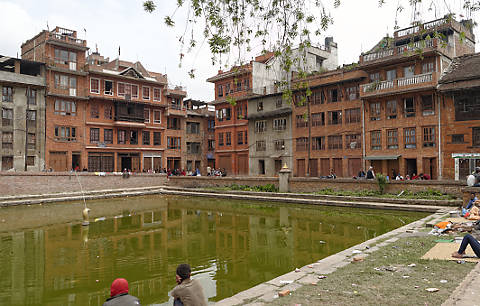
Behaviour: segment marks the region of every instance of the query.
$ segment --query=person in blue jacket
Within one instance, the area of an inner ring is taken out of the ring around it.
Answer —
[[[473,206],[476,201],[478,200],[474,191],[473,193],[472,191],[470,199],[465,208],[462,208],[462,216],[463,216],[470,211],[470,210]]]

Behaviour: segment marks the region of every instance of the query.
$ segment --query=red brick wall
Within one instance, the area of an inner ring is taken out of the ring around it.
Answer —
[[[0,173],[0,188],[2,196],[9,195],[34,194],[56,193],[63,192],[77,192],[81,190],[78,181],[74,174],[68,173],[56,173],[51,173],[24,174],[20,173]],[[158,174],[139,174],[131,175],[129,179],[124,179],[119,175],[107,175],[104,177],[97,176],[93,173],[78,173],[78,178],[82,186],[84,191],[89,190],[98,190],[156,186],[164,185],[166,181],[166,176]]]

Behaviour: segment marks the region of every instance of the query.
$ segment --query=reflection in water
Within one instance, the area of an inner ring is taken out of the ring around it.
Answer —
[[[129,281],[131,294],[140,298],[143,305],[168,302],[168,293],[175,285],[175,269],[179,263],[188,262],[192,267],[194,277],[200,280],[210,301],[216,301],[337,252],[424,216],[416,213],[273,204],[225,200],[156,196],[116,199],[88,202],[93,212],[108,208],[104,221],[91,222],[89,226],[81,226],[80,222],[45,225],[65,221],[58,216],[79,211],[79,205],[69,204],[61,206],[48,205],[29,212],[37,214],[35,229],[26,229],[18,219],[19,210],[4,210],[8,223],[17,217],[18,229],[13,229],[11,224],[0,225],[0,274],[0,305],[101,305],[109,295],[109,287],[114,278],[123,277]]]

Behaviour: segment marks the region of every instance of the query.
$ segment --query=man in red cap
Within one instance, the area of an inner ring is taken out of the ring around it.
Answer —
[[[128,294],[128,283],[126,279],[120,278],[116,278],[113,282],[111,286],[111,297],[107,299],[103,306],[135,306],[140,305],[139,299],[135,297]]]

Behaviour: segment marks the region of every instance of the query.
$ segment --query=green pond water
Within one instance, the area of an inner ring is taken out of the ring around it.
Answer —
[[[101,305],[109,295],[110,284],[116,277],[124,277],[129,281],[131,294],[139,297],[143,305],[171,303],[168,294],[175,285],[175,270],[178,264],[186,262],[191,265],[193,277],[200,280],[209,301],[214,302],[313,262],[425,216],[421,213],[340,208],[203,198],[159,196],[121,198],[86,202],[92,213],[90,226],[81,226],[82,202],[0,208],[0,305]]]

